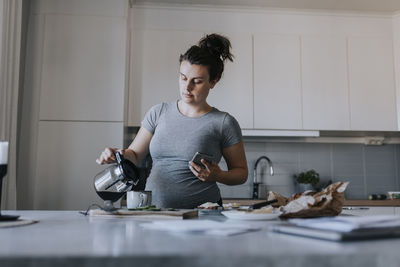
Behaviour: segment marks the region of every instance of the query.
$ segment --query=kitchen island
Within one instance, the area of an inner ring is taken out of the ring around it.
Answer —
[[[0,267],[17,266],[119,266],[155,266],[159,267],[176,266],[274,266],[382,266],[387,267],[400,265],[400,238],[341,243],[331,242],[279,234],[268,231],[268,227],[280,221],[236,221],[242,223],[260,227],[262,230],[230,236],[221,236],[186,234],[176,234],[143,228],[141,224],[149,223],[152,219],[135,218],[95,217],[84,216],[76,211],[6,211],[2,214],[19,214],[22,218],[38,220],[35,224],[9,228],[0,228]],[[230,222],[220,216],[203,216],[198,219],[209,219]]]

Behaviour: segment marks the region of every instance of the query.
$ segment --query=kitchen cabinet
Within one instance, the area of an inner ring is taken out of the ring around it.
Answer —
[[[345,214],[358,216],[377,215],[394,215],[395,213],[395,207],[381,207],[361,206],[351,206],[349,207],[344,207],[347,208],[351,208],[349,209],[343,209],[341,214]]]
[[[154,105],[164,102],[176,101],[179,97],[179,87],[178,83],[179,75],[179,58],[190,46],[194,44],[203,36],[203,32],[199,32],[159,30],[137,30],[133,29],[131,33],[131,40],[130,79],[129,92],[128,125],[133,126],[139,126],[146,112]]]
[[[397,124],[392,40],[385,37],[348,37],[337,35],[322,36],[304,35],[296,36],[290,35],[254,34],[254,128],[269,129],[338,130],[359,130],[392,131],[397,129]]]
[[[180,98],[178,81],[179,75],[179,56],[185,52],[191,45],[195,45],[204,36],[204,32],[190,31],[150,30],[133,30],[131,40],[131,83],[129,87],[129,98],[128,125],[137,127],[150,107],[159,103],[174,101]],[[252,128],[252,123],[252,65],[252,40],[250,34],[228,34],[230,39],[234,45],[232,51],[235,57],[233,62],[226,62],[224,73],[221,80],[210,92],[208,100],[210,104],[221,110],[231,113],[238,121],[242,128]]]
[[[120,17],[88,16],[76,16],[56,14],[49,14],[45,16],[40,96],[40,120],[78,120],[101,121],[123,121],[124,108],[126,27],[126,18]]]
[[[187,49],[188,45],[196,43],[203,33],[217,32],[225,33],[231,38],[237,60],[234,64],[227,63],[225,76],[210,94],[210,103],[231,113],[236,117],[244,130],[260,130],[258,133],[268,133],[261,130],[279,130],[278,134],[293,130],[326,130],[391,131],[398,129],[396,107],[392,19],[388,17],[374,18],[358,14],[353,16],[348,14],[333,16],[321,13],[260,13],[248,14],[239,10],[212,11],[188,7],[185,13],[175,7],[157,8],[140,6],[132,11],[131,51],[128,126],[138,126],[146,111],[153,105],[163,101],[172,101],[179,97],[176,72],[178,55]],[[215,23],[216,17],[214,12],[218,12],[218,18],[226,23]],[[182,24],[181,20],[189,23]]]
[[[299,36],[270,34],[254,34],[254,128],[269,129],[338,130],[361,130],[392,131],[397,129],[397,124],[392,43],[390,39],[379,37],[349,37],[332,35],[326,36],[303,35]]]
[[[254,128],[259,129],[302,129],[301,77],[300,66],[300,38],[296,35],[290,35],[266,34],[260,33],[254,35]]]
[[[210,92],[208,100],[211,105],[216,107],[220,110],[228,112],[236,118],[242,128],[253,128],[253,98],[252,81],[253,77],[252,66],[252,36],[248,33],[227,33],[232,44],[232,53],[234,56],[234,62],[226,61],[224,72],[220,81]]]
[[[90,204],[99,200],[93,189],[93,176],[106,167],[96,165],[95,160],[106,146],[122,147],[123,135],[126,54],[127,16],[128,3],[124,0],[117,0],[112,2],[91,0],[66,2],[59,0],[50,1],[44,0],[32,1],[27,43],[24,89],[22,93],[21,132],[18,160],[21,171],[18,175],[18,209],[85,209]]]
[[[74,210],[83,210],[93,203],[103,204],[93,188],[93,180],[95,175],[108,166],[99,166],[95,161],[105,147],[122,147],[123,126],[123,122],[71,122],[49,121],[43,121],[39,123],[38,137],[36,174],[34,178],[34,190],[33,209]]]
[[[380,37],[361,37],[349,36],[348,41],[349,82],[351,125],[351,130],[364,130],[393,131],[397,130],[396,102],[394,73],[393,50],[393,44],[392,39]]]
[[[303,129],[328,130],[350,130],[350,121],[347,74],[347,67],[346,38],[343,36],[301,36],[301,62],[302,84],[303,122]]]

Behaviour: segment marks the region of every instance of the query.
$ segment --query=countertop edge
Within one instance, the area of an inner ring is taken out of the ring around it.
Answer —
[[[347,198],[344,202],[344,206],[383,206],[396,207],[400,207],[400,199],[392,200],[347,200]]]
[[[392,200],[367,200],[345,199],[343,206],[373,206],[380,207],[378,206],[385,207],[400,207],[400,199]],[[224,198],[223,201],[225,204],[234,202],[243,205],[249,205],[260,202],[265,201],[267,200],[265,199],[249,199],[241,198],[243,199],[237,198]]]

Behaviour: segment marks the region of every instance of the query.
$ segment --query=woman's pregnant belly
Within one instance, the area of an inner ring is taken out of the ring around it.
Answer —
[[[162,161],[156,162],[153,165],[151,172],[147,181],[146,190],[152,190],[152,204],[162,208],[195,208],[205,202],[217,202],[220,198],[220,192],[216,182],[203,182],[196,177],[189,169],[187,161],[176,161],[172,162]]]

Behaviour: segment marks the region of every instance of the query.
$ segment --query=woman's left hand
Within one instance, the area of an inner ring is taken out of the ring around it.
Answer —
[[[214,162],[209,162],[203,159],[201,159],[202,164],[207,168],[203,168],[200,166],[191,161],[189,163],[189,167],[193,174],[201,180],[201,181],[206,182],[213,182],[217,181],[218,178],[221,171],[221,170],[218,165]]]

